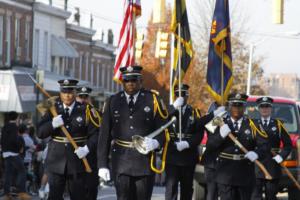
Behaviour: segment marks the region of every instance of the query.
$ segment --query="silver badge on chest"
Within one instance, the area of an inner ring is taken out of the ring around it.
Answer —
[[[276,131],[278,129],[275,127],[276,126],[272,127],[272,131]]]
[[[76,118],[76,121],[80,123],[81,122],[83,121],[83,118],[80,116]]]
[[[248,135],[252,132],[248,129],[246,129],[245,132],[246,135]]]
[[[144,109],[144,111],[148,113],[149,111],[150,113],[150,109],[151,110],[149,106],[146,106]]]

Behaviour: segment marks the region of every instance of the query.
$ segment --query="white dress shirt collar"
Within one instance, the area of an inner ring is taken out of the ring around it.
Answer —
[[[240,129],[243,119],[243,117],[241,117],[241,118],[237,120],[238,126],[239,130]],[[235,120],[234,120],[231,116],[231,120],[233,124],[234,126],[234,123],[237,121]]]
[[[269,125],[271,117],[270,116],[266,118],[261,117],[262,124],[266,123],[265,122],[266,119],[267,121],[267,125]]]
[[[69,114],[70,116],[75,105],[75,101],[69,106],[68,106],[63,103],[63,107],[65,111],[66,108],[69,108]]]
[[[136,103],[136,101],[140,92],[139,90],[137,93],[133,95],[134,99],[133,100],[134,103]],[[124,91],[124,95],[125,93],[127,103],[129,104],[130,100],[130,95],[128,94]]]

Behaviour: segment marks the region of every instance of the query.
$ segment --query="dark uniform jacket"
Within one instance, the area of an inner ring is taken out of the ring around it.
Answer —
[[[229,137],[222,138],[220,134],[220,128],[217,128],[215,132],[208,141],[207,146],[207,150],[214,150],[220,152],[217,159],[216,170],[216,182],[220,184],[230,185],[235,186],[250,186],[254,183],[255,179],[255,172],[254,163],[247,159],[243,158],[243,153],[236,144],[235,145]],[[225,117],[224,122],[230,127],[231,131],[245,148],[249,151],[255,151],[260,158],[266,153],[267,147],[266,135],[259,131],[259,129],[247,117],[243,117],[242,123],[239,131],[235,132],[232,122],[230,117]],[[237,159],[238,156],[242,159]]]
[[[73,174],[85,172],[85,169],[82,160],[74,153],[74,149],[71,143],[66,142],[62,142],[62,140],[66,140],[64,133],[58,128],[54,129],[52,125],[52,115],[48,111],[42,118],[39,124],[38,136],[42,139],[46,138],[50,136],[52,139],[49,143],[47,156],[46,161],[47,168],[51,173],[64,174],[66,170],[66,174]],[[66,117],[64,110],[63,104],[60,99],[56,99],[55,105],[58,115],[61,114],[64,121],[64,125],[75,141],[79,146],[87,145],[91,152],[95,141],[97,141],[97,136],[98,128],[92,123],[90,121],[88,113],[86,111],[86,105],[80,103],[76,101],[73,109],[71,114],[69,118]]]
[[[189,142],[189,148],[185,149],[180,152],[177,150],[175,142],[179,142],[179,119],[172,125],[169,128],[171,139],[168,149],[167,154],[167,164],[170,164],[180,166],[191,166],[196,164],[199,160],[198,146],[203,138],[204,130],[204,125],[210,121],[213,117],[213,113],[209,114],[202,117],[200,116],[200,112],[189,105],[186,105],[185,111],[182,117],[182,140]]]
[[[275,156],[270,152],[276,152],[274,153],[278,154],[285,160],[291,151],[292,147],[292,143],[289,135],[287,131],[280,120],[271,118],[267,127],[263,129],[263,124],[261,120],[256,120],[256,122],[261,129],[261,130],[266,132],[268,136],[268,150],[264,159],[259,159],[263,164],[269,172],[271,176],[275,179],[280,178],[281,174],[281,167],[276,161],[272,159]],[[256,170],[256,177],[259,178],[265,178],[261,170],[257,169]],[[281,149],[280,147],[282,141],[283,146]]]
[[[202,165],[207,168],[214,169],[215,169],[216,165],[216,160],[218,156],[219,153],[214,149],[213,150],[205,148],[204,152],[202,152],[200,163]],[[214,103],[211,104],[208,110],[208,113],[213,113],[218,107],[218,106],[215,101]],[[214,133],[209,132],[206,128],[205,130],[207,137],[207,142],[212,138],[212,134]]]
[[[160,100],[156,94],[147,90],[141,89],[133,108],[133,113],[130,112],[125,93],[122,91],[110,97],[106,102],[103,115],[103,120],[101,128],[98,146],[98,168],[108,168],[109,154],[111,146],[111,158],[113,175],[120,174],[124,174],[132,176],[140,176],[153,174],[150,168],[150,158],[151,154],[143,155],[133,148],[124,146],[117,144],[117,141],[123,143],[131,142],[134,135],[146,136],[150,133],[161,127],[165,122],[161,114],[166,113],[164,106],[159,105]],[[164,132],[155,139],[157,138],[162,148],[164,141]]]
[[[23,138],[23,137],[18,135],[18,125],[17,127],[16,123],[12,123],[8,122],[10,123],[5,124],[2,129],[1,132],[1,144],[2,152],[6,152],[21,153],[22,149],[24,152],[25,144]]]

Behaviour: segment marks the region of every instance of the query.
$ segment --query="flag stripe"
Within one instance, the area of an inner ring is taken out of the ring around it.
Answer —
[[[119,39],[118,44],[117,54],[115,62],[114,73],[114,80],[116,81],[120,81],[121,79],[121,74],[119,70],[120,66],[121,67],[129,66],[134,64],[134,46],[133,44],[134,40],[134,36],[133,23],[135,23],[133,20],[133,15],[139,16],[141,12],[141,7],[140,0],[125,0],[124,5],[124,12],[125,10],[123,22],[121,27]]]

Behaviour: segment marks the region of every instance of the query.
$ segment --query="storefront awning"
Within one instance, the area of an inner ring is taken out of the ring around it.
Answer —
[[[0,73],[0,112],[4,112],[15,111],[19,113],[31,112],[35,110],[36,100],[35,87],[32,81],[28,76],[27,72],[18,71],[14,70],[1,70]]]
[[[65,57],[73,58],[78,57],[78,53],[77,52],[74,48],[65,38],[52,35],[51,42],[51,54],[52,56]]]

